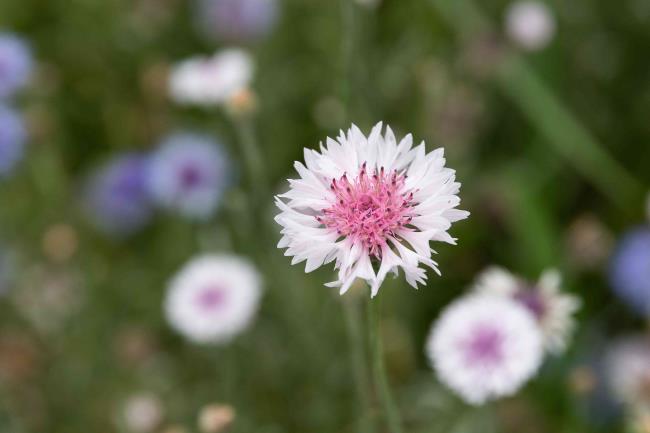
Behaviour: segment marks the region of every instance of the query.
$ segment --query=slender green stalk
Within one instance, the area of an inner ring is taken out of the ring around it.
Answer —
[[[366,368],[365,343],[361,326],[361,319],[358,306],[354,299],[350,300],[343,300],[344,313],[346,321],[346,326],[351,354],[350,353],[353,373],[361,410],[356,431],[360,433],[369,433],[375,431],[374,424],[370,419],[371,399],[369,391],[369,380]]]
[[[247,173],[251,187],[257,196],[261,196],[266,192],[268,184],[267,181],[267,175],[262,156],[258,143],[251,118],[247,115],[233,116],[232,120],[236,130],[246,166]]]
[[[369,339],[371,346],[371,354],[374,380],[379,396],[382,408],[390,433],[402,433],[402,429],[401,420],[398,408],[395,403],[392,396],[384,363],[383,354],[383,347],[379,330],[380,322],[380,298],[369,299],[368,310],[368,327]]]
[[[554,92],[535,72],[527,63],[523,57],[515,52],[505,52],[495,71],[494,78],[504,94],[516,105],[545,139],[554,151],[569,162],[587,179],[614,203],[624,208],[636,206],[643,194],[643,189],[638,181],[618,162],[607,151]],[[462,39],[466,40],[495,32],[494,28],[476,3],[471,0],[430,0],[433,5]]]

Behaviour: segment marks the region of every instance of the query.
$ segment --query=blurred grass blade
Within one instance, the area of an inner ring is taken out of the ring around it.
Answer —
[[[566,159],[587,179],[613,202],[622,207],[635,207],[643,195],[643,189],[640,183],[632,176],[613,158],[606,151],[553,92],[536,74],[520,55],[513,53],[506,53],[496,71],[495,78],[506,96],[519,107],[531,123],[555,150],[559,154]],[[478,7],[470,0],[431,0],[433,4],[461,38],[466,39],[481,33],[490,34],[493,29]]]

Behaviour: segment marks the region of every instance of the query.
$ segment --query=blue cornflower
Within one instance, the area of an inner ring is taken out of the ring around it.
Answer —
[[[620,241],[611,260],[609,270],[609,281],[616,294],[632,309],[642,315],[650,316],[650,227],[644,226],[629,230]]]
[[[246,42],[261,39],[271,31],[277,22],[279,14],[278,0],[197,0],[197,18],[199,26],[206,35],[218,41],[235,42]]]
[[[149,183],[152,196],[161,206],[175,211],[187,217],[197,219],[207,219],[214,213],[229,182],[230,175],[229,162],[221,146],[209,136],[191,133],[176,133],[164,139],[156,152],[152,155]]]
[[[153,206],[147,185],[148,161],[145,156],[133,153],[118,155],[96,170],[89,179],[84,192],[84,204],[88,215],[94,224],[101,230],[108,234],[122,236],[133,233],[148,223],[153,213]]]
[[[0,33],[0,99],[8,97],[12,95],[27,83],[31,73],[33,65],[31,51],[27,44],[20,38],[10,33]]]
[[[5,106],[0,106],[0,178],[6,177],[11,174],[17,163],[22,159],[26,140],[26,130],[22,118],[13,110]]]

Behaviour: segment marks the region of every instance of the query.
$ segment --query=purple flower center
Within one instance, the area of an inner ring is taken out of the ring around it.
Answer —
[[[533,314],[537,320],[540,320],[544,315],[546,311],[546,306],[542,297],[535,288],[525,288],[518,291],[514,296],[515,300],[521,304]]]
[[[467,364],[475,366],[478,365],[493,366],[499,364],[503,359],[503,334],[499,329],[489,324],[483,323],[475,326],[473,333],[464,343],[465,357]]]
[[[227,297],[225,291],[222,287],[216,286],[209,286],[201,291],[196,298],[196,302],[198,306],[202,311],[207,312],[213,312],[221,307],[225,304]]]
[[[202,182],[203,178],[202,174],[198,167],[192,164],[188,164],[181,168],[179,176],[182,189],[188,190],[192,189],[196,187]]]

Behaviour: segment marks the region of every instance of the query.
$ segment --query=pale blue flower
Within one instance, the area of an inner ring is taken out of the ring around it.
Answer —
[[[0,98],[5,98],[12,95],[26,84],[32,71],[33,63],[31,51],[27,44],[20,38],[10,33],[0,33]]]
[[[642,315],[650,316],[650,227],[645,226],[633,229],[626,233],[621,240],[610,262],[609,275],[610,283],[616,295],[633,310]]]
[[[209,136],[191,133],[176,133],[163,140],[158,149],[153,155],[151,160],[149,184],[152,195],[157,202],[163,207],[177,212],[186,217],[197,219],[207,219],[213,214],[218,206],[229,180],[229,162],[220,145]]]
[[[26,130],[22,118],[13,110],[5,106],[0,105],[0,178],[9,176],[13,171],[16,165],[23,157],[26,138]]]

